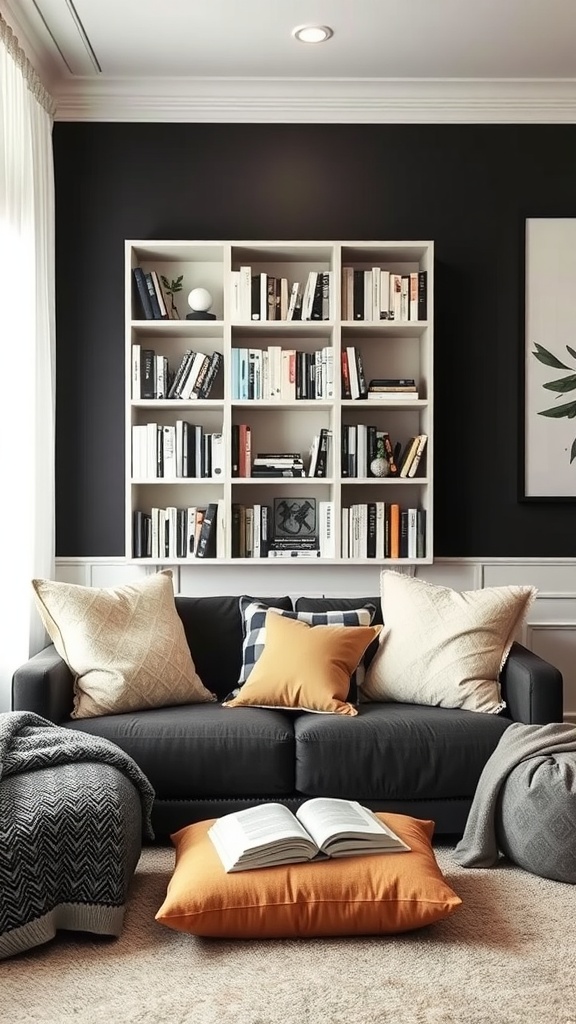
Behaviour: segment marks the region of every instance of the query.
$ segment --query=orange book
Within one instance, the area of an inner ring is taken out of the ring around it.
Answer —
[[[399,504],[392,503],[390,506],[390,558],[400,558],[400,508]]]

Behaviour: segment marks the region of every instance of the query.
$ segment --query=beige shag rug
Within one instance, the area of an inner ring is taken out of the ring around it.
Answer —
[[[117,941],[64,933],[43,947],[0,963],[0,1022],[9,1024],[257,1024],[485,1024],[576,1024],[576,887],[537,878],[507,864],[488,870],[463,869],[455,864],[447,847],[436,849],[437,858],[452,887],[463,898],[463,906],[448,919],[421,931],[394,937],[250,941],[205,940],[177,933],[154,922],[154,915],[163,900],[173,864],[171,849],[145,848],[133,882],[123,933]]]

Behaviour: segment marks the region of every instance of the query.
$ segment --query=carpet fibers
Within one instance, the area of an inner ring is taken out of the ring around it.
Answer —
[[[153,916],[163,900],[173,863],[171,849],[146,848],[134,877],[123,933],[117,941],[63,933],[49,944],[0,963],[0,1021],[4,1024],[234,1024],[389,1024],[576,1024],[576,887],[537,878],[507,864],[488,870],[462,869],[452,861],[449,847],[436,849],[437,860],[464,905],[448,919],[418,932],[391,937],[250,941],[207,940],[179,934],[156,923]]]

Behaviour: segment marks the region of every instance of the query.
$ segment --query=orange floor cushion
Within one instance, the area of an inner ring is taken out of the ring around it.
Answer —
[[[156,916],[156,920],[173,929],[200,936],[229,938],[360,935],[397,933],[419,928],[444,919],[460,906],[461,900],[448,884],[438,865],[431,844],[435,823],[396,814],[378,814],[410,847],[410,852],[380,853],[226,873],[207,832],[215,819],[190,825],[171,836],[176,850],[176,861],[165,899]]]

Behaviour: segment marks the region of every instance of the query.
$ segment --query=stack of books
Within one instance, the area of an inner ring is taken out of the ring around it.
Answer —
[[[385,400],[411,400],[418,399],[419,395],[415,379],[411,378],[382,378],[378,379],[372,379],[369,381],[367,397],[370,400],[380,401]]]
[[[301,453],[258,453],[252,462],[252,478],[299,477],[305,476],[303,459]]]

